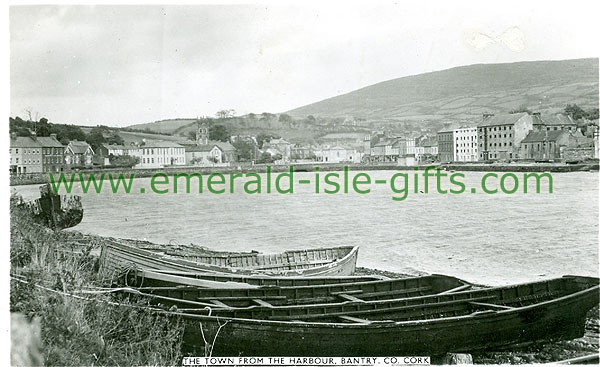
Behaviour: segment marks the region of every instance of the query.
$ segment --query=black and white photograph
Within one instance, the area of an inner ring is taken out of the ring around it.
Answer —
[[[593,2],[477,1],[296,1],[243,3],[216,1],[173,4],[154,3],[38,3],[10,1],[5,7],[5,108],[10,122],[2,135],[7,145],[1,185],[5,206],[1,233],[5,236],[2,322],[4,366],[320,366],[537,365],[600,364],[599,195],[599,7]]]

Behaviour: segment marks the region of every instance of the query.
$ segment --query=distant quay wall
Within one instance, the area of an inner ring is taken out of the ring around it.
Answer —
[[[583,163],[574,164],[556,163],[463,163],[433,164],[410,166],[402,166],[395,164],[362,164],[328,163],[319,162],[278,165],[271,165],[272,172],[283,172],[288,171],[292,164],[295,172],[313,172],[317,166],[320,171],[342,171],[346,165],[350,171],[394,170],[401,171],[418,169],[422,170],[432,166],[451,171],[517,172],[557,172],[599,171],[599,160],[591,160]],[[164,173],[168,175],[179,173],[185,173],[189,174],[196,173],[207,175],[213,173],[249,172],[264,173],[268,166],[264,164],[250,165],[245,164],[222,167],[182,166],[147,169],[130,169],[126,168],[94,169],[63,172],[68,176],[72,173],[76,173],[75,180],[79,178],[78,173],[82,173],[86,176],[90,174],[98,175],[103,173],[124,174],[134,174],[138,178],[151,177],[157,173]],[[10,177],[10,186],[49,183],[49,173],[37,173]],[[61,173],[54,173],[56,178]]]

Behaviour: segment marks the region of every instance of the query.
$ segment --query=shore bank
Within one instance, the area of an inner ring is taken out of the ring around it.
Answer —
[[[393,170],[404,171],[423,170],[427,167],[434,167],[449,171],[511,172],[548,172],[557,173],[595,171],[599,170],[599,160],[593,160],[582,163],[573,164],[559,163],[497,163],[491,164],[475,163],[457,163],[404,166],[393,164],[363,164],[325,163],[319,162],[278,165],[236,165],[221,167],[184,166],[147,169],[95,169],[63,172],[68,177],[75,173],[74,180],[79,181],[79,172],[86,178],[90,175],[111,174],[115,175],[122,174],[126,175],[134,174],[136,178],[151,177],[157,173],[164,173],[168,175],[197,173],[203,175],[209,175],[213,173],[265,173],[269,166],[272,172],[287,172],[292,165],[295,172],[314,172],[316,167],[321,171],[343,171],[345,166],[351,171]],[[10,186],[50,183],[49,173],[36,173],[10,177]],[[61,173],[55,173],[55,180]]]
[[[29,317],[40,317],[42,325],[42,340],[45,365],[60,365],[123,364],[135,360],[137,364],[178,365],[182,356],[180,346],[182,329],[176,320],[168,320],[158,317],[143,307],[135,308],[135,304],[124,304],[118,299],[105,292],[89,292],[103,286],[96,274],[99,251],[103,243],[118,240],[133,246],[174,247],[168,244],[155,244],[147,241],[112,238],[86,234],[76,231],[50,231],[34,223],[11,206],[11,311],[23,313]],[[553,362],[597,353],[599,344],[599,327],[598,306],[588,313],[585,337],[566,341],[539,342],[523,346],[515,346],[502,350],[473,353],[474,362],[478,364],[516,364]],[[357,275],[381,275],[392,278],[406,277],[410,274],[367,268],[357,268]],[[175,245],[183,248],[190,245]],[[131,349],[131,345],[136,345],[136,350]],[[144,327],[151,324],[152,328]]]

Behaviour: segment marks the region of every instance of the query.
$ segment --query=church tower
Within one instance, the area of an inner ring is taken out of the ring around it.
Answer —
[[[204,145],[208,144],[209,138],[209,127],[207,122],[205,121],[198,121],[197,123],[196,136],[196,145]]]

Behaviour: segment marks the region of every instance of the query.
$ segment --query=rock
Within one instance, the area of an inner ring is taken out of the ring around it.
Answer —
[[[44,361],[42,353],[41,328],[40,318],[34,318],[30,323],[23,314],[17,313],[11,313],[11,366],[44,366]]]
[[[471,355],[470,354],[452,353],[447,353],[444,359],[444,364],[448,365],[465,364],[473,364],[473,359]]]

